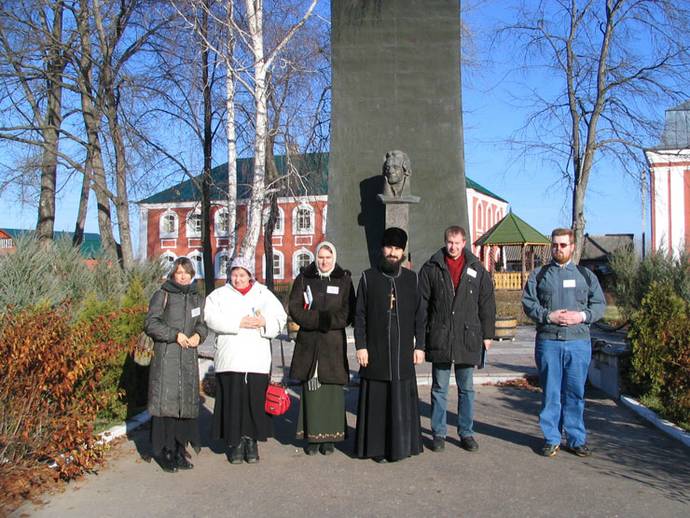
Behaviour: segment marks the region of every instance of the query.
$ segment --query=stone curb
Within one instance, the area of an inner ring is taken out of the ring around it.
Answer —
[[[150,420],[151,417],[147,409],[121,424],[113,426],[100,434],[99,443],[106,444],[117,438],[122,436],[138,428]]]
[[[684,444],[686,447],[690,448],[690,433],[688,433],[673,423],[659,417],[656,413],[645,406],[638,401],[628,396],[621,396],[620,399],[624,406],[630,409],[639,416],[648,421],[661,431]]]

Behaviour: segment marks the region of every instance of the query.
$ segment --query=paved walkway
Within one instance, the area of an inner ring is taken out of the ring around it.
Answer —
[[[142,461],[137,451],[148,452],[147,430],[136,431],[128,441],[117,447],[112,459],[101,472],[69,486],[66,492],[48,497],[44,507],[25,506],[14,515],[45,517],[214,516],[396,516],[588,516],[661,517],[690,515],[690,451],[637,419],[631,412],[598,393],[590,393],[586,415],[594,456],[584,460],[562,451],[552,460],[535,454],[541,445],[536,418],[539,402],[539,393],[508,387],[478,386],[475,429],[481,452],[472,455],[459,448],[456,434],[451,433],[444,453],[424,451],[421,455],[395,463],[380,465],[371,461],[350,458],[353,442],[357,388],[348,388],[348,411],[349,439],[330,457],[303,455],[300,442],[293,439],[297,405],[283,418],[276,419],[276,438],[260,445],[261,462],[257,465],[232,466],[225,460],[222,445],[209,441],[194,460],[195,470],[173,474],[163,473],[155,464]],[[420,387],[422,425],[427,448],[429,441],[429,387]],[[203,436],[208,438],[212,400],[204,404]]]
[[[597,391],[589,392],[586,415],[594,456],[583,460],[563,451],[551,460],[537,455],[542,443],[537,423],[540,393],[523,389],[485,385],[477,387],[475,431],[481,452],[473,455],[462,450],[452,426],[444,453],[434,453],[427,449],[421,455],[399,462],[382,465],[350,457],[354,439],[357,386],[347,387],[348,438],[331,457],[305,457],[301,442],[294,439],[297,404],[282,418],[274,418],[276,437],[260,445],[260,464],[233,466],[227,463],[222,445],[208,439],[213,399],[205,400],[201,420],[205,444],[200,454],[194,458],[195,470],[173,474],[163,473],[156,464],[143,461],[140,454],[149,454],[148,427],[135,432],[112,452],[108,465],[97,474],[70,485],[64,493],[47,496],[45,506],[24,505],[14,516],[124,517],[129,516],[329,516],[342,517],[377,516],[608,516],[643,517],[690,516],[690,450],[638,419],[633,413]],[[532,348],[529,328],[524,328],[515,342],[502,342],[492,349],[486,373],[530,373]],[[426,447],[430,446],[430,400],[423,367],[420,371],[420,406]],[[451,390],[449,426],[455,423],[456,397]],[[285,343],[286,365],[290,353]]]

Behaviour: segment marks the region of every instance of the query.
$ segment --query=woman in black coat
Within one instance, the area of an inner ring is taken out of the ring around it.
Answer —
[[[314,455],[319,451],[326,456],[334,451],[334,443],[345,439],[345,423],[344,386],[349,380],[345,328],[351,323],[355,299],[350,273],[336,264],[336,249],[331,242],[321,242],[316,249],[316,260],[306,267],[294,282],[289,301],[289,312],[292,318],[300,327],[297,337],[289,377],[303,381],[297,430],[297,437],[306,439],[308,444],[305,449],[306,455]]]
[[[185,256],[175,260],[168,278],[159,290],[154,293],[150,302],[144,330],[154,341],[154,351],[149,374],[148,409],[152,416],[151,427],[151,437],[154,457],[164,471],[174,472],[180,469],[190,469],[194,466],[187,459],[186,444],[190,443],[195,450],[199,452],[200,440],[197,420],[199,408],[199,378],[197,348],[207,335],[207,328],[203,319],[204,298],[198,294],[194,278],[195,272],[192,262]]]

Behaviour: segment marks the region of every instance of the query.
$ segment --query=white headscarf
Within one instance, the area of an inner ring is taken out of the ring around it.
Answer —
[[[325,247],[331,251],[333,255],[333,265],[331,269],[325,272],[321,272],[318,266],[318,262],[315,258],[316,267],[318,273],[320,277],[329,277],[333,271],[335,267],[337,258],[337,252],[335,247],[332,243],[327,241],[323,241],[317,245],[315,255],[317,257],[320,250]]]

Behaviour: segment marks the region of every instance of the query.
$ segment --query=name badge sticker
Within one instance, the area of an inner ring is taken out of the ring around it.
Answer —
[[[200,307],[196,307],[191,310],[191,316],[194,317],[200,316],[201,312]]]
[[[563,288],[575,288],[576,286],[576,280],[574,279],[564,279],[563,282]]]
[[[467,275],[468,275],[471,277],[476,278],[477,274],[477,272],[473,269],[468,267],[466,271]]]
[[[327,286],[327,294],[335,294],[335,295],[339,294],[339,287],[337,286]]]

